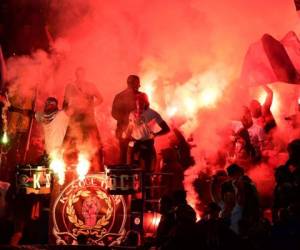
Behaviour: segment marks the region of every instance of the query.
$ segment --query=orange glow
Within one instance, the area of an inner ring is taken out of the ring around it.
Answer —
[[[210,106],[214,106],[216,102],[219,95],[218,90],[217,88],[207,88],[202,91],[200,95],[200,102],[201,106],[209,107]]]
[[[50,153],[50,169],[57,175],[58,179],[58,181],[59,185],[63,185],[65,180],[65,173],[66,167],[63,159],[61,154],[60,154],[56,151],[54,151]]]
[[[178,112],[178,108],[175,106],[169,106],[168,108],[167,106],[166,113],[168,116],[168,117],[172,117]]]
[[[158,75],[154,72],[149,72],[142,76],[141,79],[141,91],[146,93],[148,96],[149,100],[152,106],[154,101],[154,97],[153,95],[155,90],[155,86],[154,81],[156,80],[157,76]]]
[[[184,102],[185,111],[186,111],[188,115],[192,115],[196,113],[197,111],[197,104],[195,99],[188,96],[186,96],[185,98],[184,96],[183,104]]]
[[[142,91],[144,91],[148,96],[150,102],[150,104],[152,99],[153,101],[153,94],[154,88],[152,84],[150,83],[147,84],[142,87]]]
[[[161,218],[161,214],[160,214],[156,212],[148,212],[144,213],[144,221],[143,226],[146,234],[151,234],[155,233],[158,226]]]
[[[81,153],[80,153],[78,157],[78,161],[76,170],[79,178],[80,180],[84,180],[85,177],[89,170],[90,166],[90,162],[85,154]]]

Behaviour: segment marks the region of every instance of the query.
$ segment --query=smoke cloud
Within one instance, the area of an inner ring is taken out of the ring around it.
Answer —
[[[58,97],[61,105],[65,85],[74,80],[74,70],[79,66],[86,68],[88,80],[95,83],[104,98],[104,103],[95,111],[103,142],[109,147],[114,136],[115,122],[110,116],[111,105],[114,95],[126,87],[126,79],[129,74],[138,74],[141,78],[142,89],[148,93],[153,108],[158,110],[169,123],[180,124],[186,136],[193,134],[196,145],[193,152],[198,162],[193,171],[189,171],[190,176],[197,174],[202,167],[204,153],[208,157],[215,154],[222,145],[222,128],[226,126],[230,120],[240,119],[243,105],[247,105],[252,98],[259,98],[262,90],[257,87],[249,88],[238,81],[243,59],[249,45],[260,38],[266,32],[281,40],[289,30],[299,31],[300,25],[293,1],[271,0],[264,1],[258,0],[249,1],[237,0],[220,1],[176,0],[134,0],[122,1],[118,0],[104,1],[82,0],[52,0],[50,6],[50,14],[48,18],[48,28],[53,37],[53,50],[49,53],[41,51],[35,52],[31,57],[11,58],[8,63],[8,69],[11,82],[10,88],[18,87],[18,91],[29,93],[33,88],[38,87],[38,109],[48,95]],[[275,112],[279,118],[285,112],[294,112],[283,110],[286,102],[291,102],[291,97],[295,90],[285,84],[271,86],[278,96],[279,109]]]

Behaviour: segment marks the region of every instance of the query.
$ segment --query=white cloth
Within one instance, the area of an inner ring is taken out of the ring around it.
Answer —
[[[36,117],[37,121],[42,123],[43,131],[44,131],[45,149],[48,154],[49,154],[55,150],[59,150],[61,148],[66,132],[69,121],[69,116],[64,112],[66,111],[58,111],[55,116],[50,122],[46,123],[43,120],[40,115],[37,114]]]
[[[251,142],[251,144],[260,148],[262,146],[265,139],[266,135],[262,126],[258,124],[258,120],[257,119],[253,119],[253,124],[248,130]]]
[[[135,139],[136,140],[142,140],[140,141],[148,140],[153,138],[152,133],[154,132],[155,126],[160,124],[163,120],[159,114],[154,110],[153,110],[149,108],[143,112],[140,117],[140,118],[135,117],[135,112],[131,112],[129,116],[129,126],[133,128],[132,129],[131,137]]]

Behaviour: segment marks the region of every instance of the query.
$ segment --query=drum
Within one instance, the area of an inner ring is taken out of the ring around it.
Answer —
[[[137,193],[141,191],[142,170],[141,169],[133,168],[129,165],[110,165],[105,168],[107,188],[108,193],[114,195],[127,195]]]
[[[51,190],[52,182],[52,173],[49,167],[43,166],[37,166],[29,164],[25,164],[27,165],[18,165],[17,167],[16,180],[16,189],[18,194],[38,194],[36,195],[50,194]]]

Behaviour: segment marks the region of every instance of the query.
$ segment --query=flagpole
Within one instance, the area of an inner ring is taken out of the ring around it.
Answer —
[[[30,114],[29,113],[30,117],[30,122],[27,137],[26,141],[26,145],[22,161],[23,164],[26,163],[28,153],[30,144],[31,137],[33,125],[34,117],[35,116]],[[35,89],[35,91],[34,98],[32,104],[32,109],[34,115],[35,108],[36,108],[36,104],[38,89],[38,83]]]

